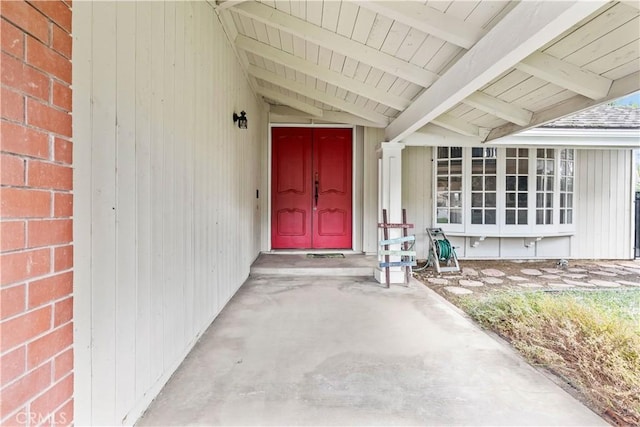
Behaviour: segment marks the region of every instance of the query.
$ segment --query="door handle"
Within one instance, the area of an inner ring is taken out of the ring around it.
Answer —
[[[315,176],[315,191],[314,195],[315,203],[315,207],[316,209],[318,204],[319,190],[319,182],[318,173],[316,173]]]

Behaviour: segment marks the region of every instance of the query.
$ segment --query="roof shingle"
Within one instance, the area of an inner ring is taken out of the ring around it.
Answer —
[[[626,105],[622,106],[604,104],[597,107],[580,112],[574,115],[568,116],[546,124],[541,127],[548,128],[586,128],[617,129],[631,129],[640,128],[640,108],[633,106]]]

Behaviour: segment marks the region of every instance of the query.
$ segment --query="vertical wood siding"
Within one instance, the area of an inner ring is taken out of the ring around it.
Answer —
[[[75,193],[76,241],[76,393],[77,424],[133,424],[199,337],[247,277],[260,246],[260,202],[256,197],[256,189],[266,194],[260,183],[260,162],[267,120],[262,104],[252,94],[212,8],[207,2],[80,2],[74,5],[74,87],[75,181],[79,184]],[[232,121],[232,112],[247,111],[249,130],[239,130]]]
[[[403,171],[402,182],[402,193],[403,206],[407,211],[408,222],[413,223],[415,227],[413,231],[416,236],[415,250],[419,259],[426,259],[428,252],[428,239],[425,228],[432,227],[432,147],[422,147],[406,146],[402,153],[402,167]]]
[[[632,150],[577,150],[576,208],[575,213],[577,224],[576,236],[572,239],[572,257],[578,258],[624,259],[632,258],[633,239],[632,214],[633,201],[632,188]]]

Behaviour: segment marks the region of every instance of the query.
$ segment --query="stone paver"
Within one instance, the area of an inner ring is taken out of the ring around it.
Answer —
[[[603,268],[615,268],[616,266],[615,264],[603,262],[597,262],[596,265]]]
[[[439,285],[445,285],[449,284],[449,281],[447,279],[441,278],[427,278],[427,280],[431,283]]]
[[[526,281],[530,280],[529,279],[519,276],[508,276],[507,278],[512,281],[521,282]]]
[[[586,278],[589,276],[585,274],[565,274],[562,276],[572,279],[581,279]]]
[[[462,274],[466,276],[474,276],[472,277],[478,276],[478,272],[475,269],[471,268],[463,268],[462,270]]]
[[[467,287],[480,287],[485,285],[482,282],[474,280],[470,280],[462,279],[458,281],[459,285]]]
[[[523,274],[531,276],[538,276],[542,275],[542,272],[536,269],[522,269],[521,272]]]
[[[560,276],[552,274],[545,274],[538,277],[548,280],[556,280],[560,279]]]
[[[589,282],[599,287],[618,287],[622,286],[619,283],[615,282],[593,279]]]
[[[607,271],[597,270],[595,270],[590,273],[597,275],[611,277],[616,277],[617,275],[616,273],[612,273]]]
[[[482,279],[485,283],[494,285],[501,284],[504,282],[503,280],[495,277],[487,277]]]
[[[592,284],[587,282],[583,282],[566,279],[562,279],[565,283],[577,286],[586,287],[593,287],[596,286]]]
[[[587,270],[580,268],[567,268],[567,271],[573,273],[585,273]]]
[[[525,288],[542,288],[543,286],[543,285],[535,283],[531,283],[517,282],[516,285]]]
[[[552,274],[559,274],[563,272],[562,270],[555,268],[543,268],[539,269],[547,273]]]
[[[505,273],[497,269],[484,269],[480,271],[486,276],[493,277],[502,277],[506,275]]]
[[[445,289],[445,290],[453,294],[460,295],[466,295],[471,294],[474,292],[469,289],[453,286],[448,286],[443,288]]]
[[[572,284],[553,282],[555,283],[548,283],[548,286],[552,288],[557,288],[561,289],[568,288],[573,288],[576,286]]]
[[[617,280],[616,282],[621,284],[624,285],[638,287],[640,287],[640,283],[638,282],[634,282],[623,280]]]

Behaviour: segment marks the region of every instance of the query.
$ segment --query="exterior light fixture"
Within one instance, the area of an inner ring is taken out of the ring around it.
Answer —
[[[248,119],[247,121],[246,112],[241,110],[240,115],[239,115],[234,112],[233,115],[233,121],[238,123],[238,128],[243,129],[247,129]]]

